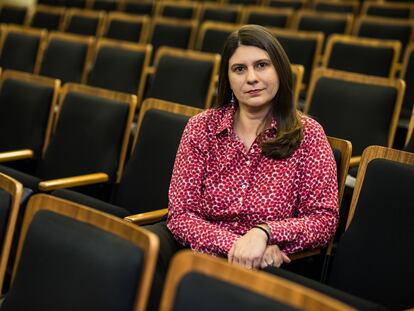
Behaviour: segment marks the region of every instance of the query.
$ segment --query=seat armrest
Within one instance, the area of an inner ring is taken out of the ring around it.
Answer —
[[[156,210],[154,211],[137,214],[125,217],[124,220],[131,222],[135,224],[142,225],[158,222],[159,221],[168,214],[168,209],[159,209],[161,210]]]
[[[109,176],[105,173],[94,173],[82,175],[63,178],[44,181],[39,183],[39,190],[44,191],[48,191],[65,188],[72,187],[81,186],[98,183],[105,182],[109,181]]]
[[[349,168],[350,166],[350,168],[353,167],[358,166],[360,162],[361,158],[361,156],[353,156],[355,157],[351,157],[350,162]]]
[[[34,155],[32,150],[28,149],[23,149],[21,150],[17,150],[5,152],[0,152],[0,162],[6,162],[11,161],[24,159],[28,159],[33,158]]]
[[[297,253],[290,255],[289,256],[289,257],[292,261],[316,255],[321,254],[321,249],[316,249],[312,250],[308,250]]]

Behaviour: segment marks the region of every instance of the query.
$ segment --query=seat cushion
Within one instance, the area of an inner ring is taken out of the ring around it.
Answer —
[[[0,165],[0,172],[1,172],[17,180],[22,183],[25,187],[32,189],[34,193],[38,192],[38,185],[41,180],[40,178],[21,172],[3,165]]]
[[[101,211],[121,218],[131,215],[131,212],[121,207],[99,200],[90,196],[66,189],[60,189],[52,192],[52,195],[65,199],[87,206]]]

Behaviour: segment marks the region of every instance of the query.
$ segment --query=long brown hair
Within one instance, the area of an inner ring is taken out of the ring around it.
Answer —
[[[292,72],[289,60],[281,45],[273,35],[262,26],[254,25],[245,25],[238,30],[231,33],[227,39],[223,48],[218,86],[218,93],[217,106],[221,107],[229,104],[232,96],[228,74],[228,67],[229,59],[240,45],[253,46],[257,47],[267,52],[277,72],[280,83],[278,91],[272,101],[272,113],[277,123],[277,132],[275,137],[271,139],[263,140],[261,144],[263,154],[268,157],[276,159],[282,159],[290,156],[298,147],[302,139],[302,124],[293,102],[293,96],[292,92],[293,84]]]

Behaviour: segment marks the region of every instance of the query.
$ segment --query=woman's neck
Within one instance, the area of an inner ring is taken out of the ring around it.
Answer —
[[[251,111],[243,109],[239,107],[236,112],[234,118],[234,129],[239,138],[241,139],[247,151],[255,140],[258,135],[265,130],[266,126],[271,123],[271,116],[270,109],[257,111]]]

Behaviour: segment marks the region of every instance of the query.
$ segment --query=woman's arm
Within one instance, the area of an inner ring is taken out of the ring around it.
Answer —
[[[203,182],[206,169],[206,163],[208,155],[208,142],[205,138],[210,133],[206,133],[206,127],[205,123],[207,118],[206,112],[191,119],[185,128],[177,154],[169,191],[169,212],[167,224],[168,227],[178,242],[199,251],[216,255],[226,256],[232,246],[239,236],[220,227],[216,224],[208,220],[208,208],[202,208]]]
[[[338,196],[336,166],[331,148],[321,126],[315,121],[311,119],[307,119],[303,142],[304,146],[303,151],[298,169],[299,200],[296,212],[296,217],[274,222],[267,222],[271,231],[271,239],[270,244],[276,244],[287,253],[292,253],[307,249],[321,247],[325,245],[333,236],[338,222]]]

